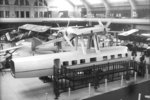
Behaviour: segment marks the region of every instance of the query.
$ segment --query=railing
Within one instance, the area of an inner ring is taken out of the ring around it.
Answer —
[[[88,87],[88,84],[91,83],[91,85],[96,86],[105,82],[105,79],[107,79],[109,83],[110,82],[120,79],[122,75],[124,75],[126,80],[129,80],[130,78],[130,77],[134,76],[134,72],[137,72],[139,64],[137,62],[133,61],[121,61],[117,62],[114,62],[97,65],[92,65],[87,67],[79,68],[70,69],[65,66],[61,66],[61,68],[58,68],[54,67],[54,92],[56,95],[61,93],[64,92],[68,91],[68,87],[69,88],[72,90],[80,89],[81,88]]]

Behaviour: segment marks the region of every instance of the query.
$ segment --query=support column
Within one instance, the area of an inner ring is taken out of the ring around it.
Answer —
[[[109,17],[110,11],[110,6],[106,0],[102,0],[102,1],[104,5],[106,10],[105,15],[105,17]]]
[[[95,33],[93,36],[94,43],[94,47],[97,54],[99,51],[98,45],[97,42],[97,35]]]
[[[129,0],[129,2],[131,6],[131,17],[134,18],[138,17],[136,3],[135,5],[135,0]]]
[[[60,59],[54,59],[54,66],[53,71],[54,69],[53,73],[54,71],[53,75],[54,77],[53,86],[54,84],[54,89],[55,99],[58,99],[59,95],[60,97],[59,86],[59,79],[58,78],[60,65]]]
[[[66,0],[74,9],[73,13],[74,17],[79,17],[78,11],[78,7],[70,0]]]
[[[84,5],[87,10],[87,15],[92,15],[91,8],[92,8],[89,3],[85,0],[81,0],[81,1]]]
[[[92,44],[91,45],[92,41],[92,35],[90,35],[89,37],[88,35],[87,47],[87,49],[90,49]]]
[[[78,48],[78,35],[75,39],[75,47],[77,51]]]
[[[84,44],[83,34],[81,37],[81,42],[80,40],[82,49],[84,56],[86,54],[85,45],[84,47],[85,42]]]

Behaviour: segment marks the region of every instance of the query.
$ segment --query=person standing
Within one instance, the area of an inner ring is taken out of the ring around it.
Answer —
[[[146,65],[145,56],[144,53],[140,58],[139,73],[139,75],[143,77],[145,76],[146,69]]]
[[[132,51],[132,55],[134,61],[135,59],[135,58],[137,55],[137,49],[136,45],[134,45]]]
[[[1,42],[1,50],[3,50],[3,44]]]

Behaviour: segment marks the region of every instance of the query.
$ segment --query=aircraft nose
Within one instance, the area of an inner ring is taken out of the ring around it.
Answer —
[[[12,60],[10,60],[9,63],[11,69],[11,73],[13,77],[15,74],[15,68],[14,61]]]

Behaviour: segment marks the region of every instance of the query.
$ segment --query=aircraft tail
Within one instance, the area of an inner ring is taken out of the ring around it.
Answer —
[[[31,46],[32,51],[34,51],[37,46],[43,43],[42,42],[40,39],[33,37],[32,43]]]

